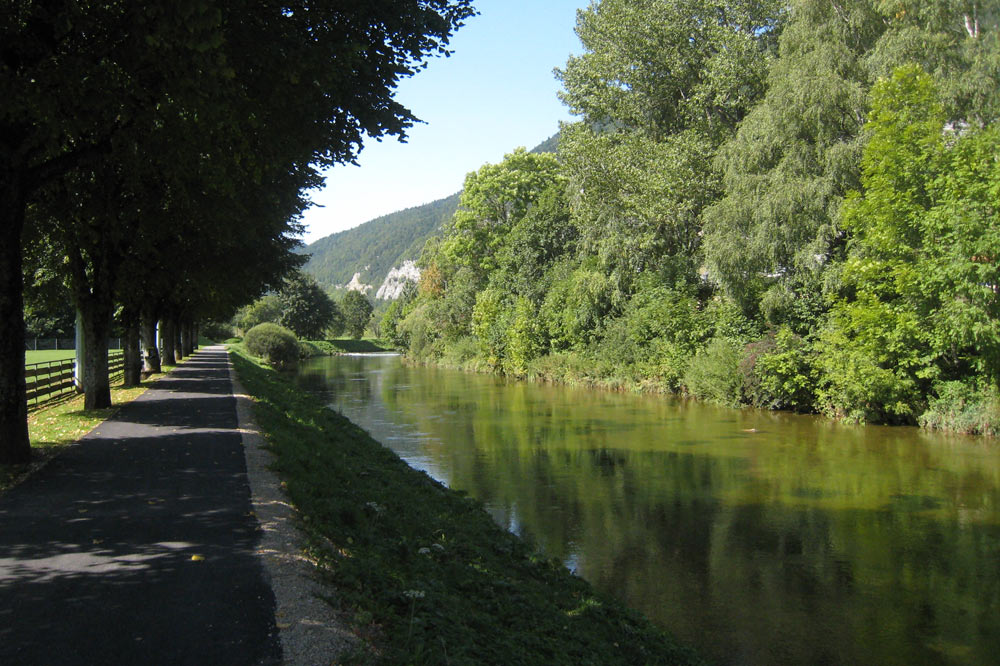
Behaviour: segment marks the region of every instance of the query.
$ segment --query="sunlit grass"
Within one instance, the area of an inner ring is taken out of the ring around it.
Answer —
[[[30,364],[73,359],[75,356],[75,350],[72,349],[64,350],[25,350],[25,363]]]
[[[73,394],[34,406],[29,407],[28,418],[28,429],[32,452],[32,460],[29,464],[8,466],[0,465],[0,493],[21,481],[33,471],[39,468],[66,446],[76,442],[114,414],[121,406],[139,397],[158,379],[176,366],[164,365],[163,372],[149,376],[137,387],[126,388],[119,386],[111,386],[112,406],[104,409],[84,410],[84,395]]]

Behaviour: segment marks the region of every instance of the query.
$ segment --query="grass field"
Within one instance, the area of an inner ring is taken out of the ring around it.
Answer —
[[[29,364],[68,359],[74,358],[75,354],[74,350],[71,349],[67,350],[25,350],[25,363]]]

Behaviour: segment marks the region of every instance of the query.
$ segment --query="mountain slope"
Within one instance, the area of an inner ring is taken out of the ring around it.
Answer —
[[[355,274],[360,273],[358,280],[377,289],[391,270],[406,261],[418,258],[425,242],[450,220],[458,206],[459,192],[446,198],[377,218],[351,229],[322,238],[300,250],[304,254],[312,255],[304,268],[325,288],[342,287],[352,281]],[[368,294],[374,298],[374,290]]]
[[[426,241],[438,233],[455,213],[461,192],[457,192],[449,197],[373,219],[354,228],[327,236],[296,251],[311,256],[303,268],[325,289],[346,287],[357,288],[363,285],[372,286],[366,293],[372,299],[392,269],[402,266],[404,262],[418,259]],[[555,152],[558,138],[558,133],[532,149],[532,153]]]

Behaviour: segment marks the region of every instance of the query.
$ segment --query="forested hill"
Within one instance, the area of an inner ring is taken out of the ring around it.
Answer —
[[[391,270],[402,265],[404,261],[418,259],[426,241],[441,230],[454,214],[458,206],[460,191],[449,197],[373,219],[354,228],[325,237],[297,251],[312,256],[303,269],[310,274],[325,288],[347,285],[357,272],[361,283],[373,286],[368,295],[372,298]],[[530,153],[549,153],[557,151],[558,133],[531,149]],[[471,164],[470,169],[479,167]]]
[[[400,265],[406,260],[417,259],[426,240],[441,228],[452,216],[457,208],[459,197],[457,193],[446,198],[386,215],[369,221],[354,228],[325,237],[301,249],[302,253],[312,255],[304,268],[325,288],[345,285],[351,281],[355,273],[360,273],[359,281],[378,289],[391,269]],[[374,297],[374,289],[369,295]]]

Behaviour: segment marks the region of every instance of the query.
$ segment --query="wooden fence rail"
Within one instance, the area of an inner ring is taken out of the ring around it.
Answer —
[[[27,364],[25,369],[27,397],[28,403],[37,405],[42,402],[76,390],[76,384],[74,376],[74,360],[70,359]],[[108,363],[109,367],[109,379],[113,380],[119,376],[124,377],[124,353],[109,353]]]

